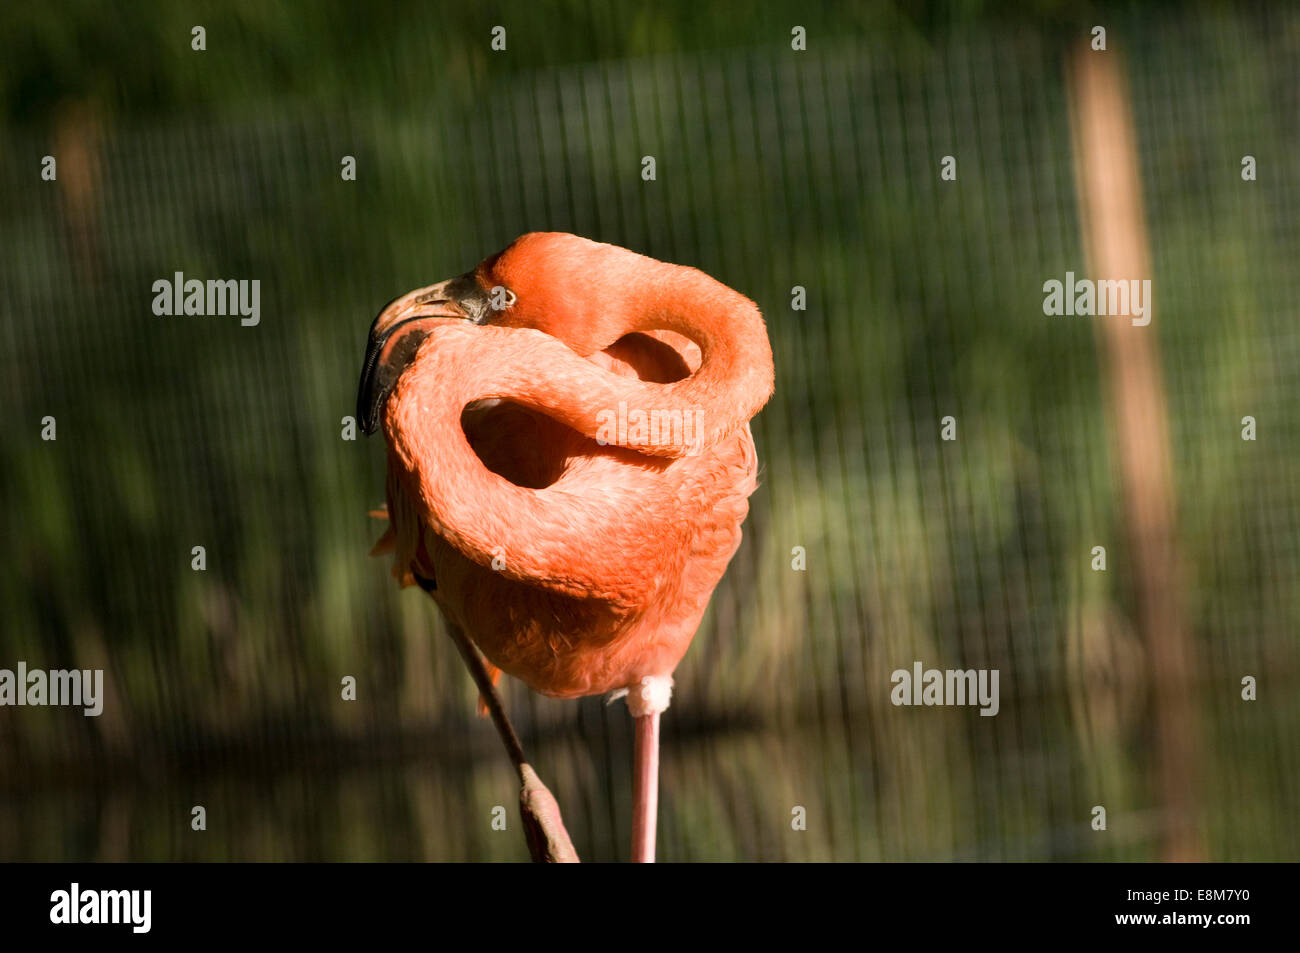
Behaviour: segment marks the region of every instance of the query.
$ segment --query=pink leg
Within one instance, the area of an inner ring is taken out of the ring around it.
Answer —
[[[558,803],[527,762],[519,740],[506,714],[499,695],[476,648],[458,627],[448,625],[448,631],[467,666],[491,715],[521,782],[520,808],[526,840],[534,862],[580,862],[564,826]]]
[[[655,860],[658,784],[659,728],[660,715],[658,711],[635,718],[634,775],[634,803],[632,825],[632,862],[652,864]]]

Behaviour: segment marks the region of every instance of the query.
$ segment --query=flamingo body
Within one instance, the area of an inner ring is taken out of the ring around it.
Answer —
[[[701,272],[567,234],[532,232],[463,277],[400,297],[376,319],[366,367],[395,364],[389,393],[379,394],[389,457],[387,546],[394,552],[393,574],[404,584],[419,582],[492,664],[548,696],[570,698],[634,687],[645,677],[668,678],[686,652],[717,584],[739,544],[749,497],[756,487],[757,459],[748,421],[772,394],[772,361],[762,318],[753,302]],[[695,427],[664,428],[650,434],[610,430],[620,410],[681,415]],[[485,304],[494,293],[504,308]]]

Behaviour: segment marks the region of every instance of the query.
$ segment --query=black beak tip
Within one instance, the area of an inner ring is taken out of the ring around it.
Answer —
[[[379,428],[381,414],[388,395],[386,391],[379,390],[376,386],[375,374],[373,372],[363,373],[359,386],[356,410],[356,419],[363,433],[372,436]]]
[[[373,435],[379,428],[380,416],[390,388],[383,387],[380,381],[381,374],[378,359],[378,352],[382,342],[368,346],[366,358],[359,381],[356,408],[356,419],[365,435]]]

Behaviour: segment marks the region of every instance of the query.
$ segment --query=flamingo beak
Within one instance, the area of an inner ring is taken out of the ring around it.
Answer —
[[[471,274],[462,276],[404,294],[388,304],[372,322],[358,390],[357,419],[364,433],[373,434],[378,428],[385,403],[402,371],[412,362],[419,346],[434,325],[441,320],[456,319],[480,322],[486,310],[486,297]]]

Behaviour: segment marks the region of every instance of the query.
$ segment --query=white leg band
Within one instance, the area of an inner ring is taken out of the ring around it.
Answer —
[[[632,716],[638,718],[663,712],[669,707],[672,693],[673,679],[668,676],[645,676],[639,682],[626,688],[628,709]]]

